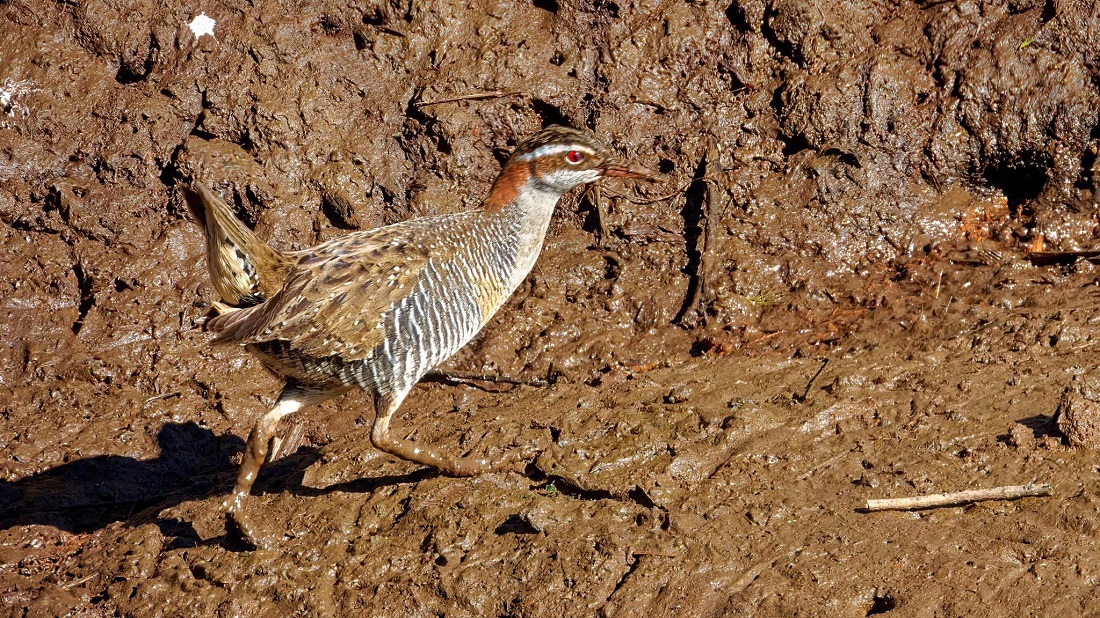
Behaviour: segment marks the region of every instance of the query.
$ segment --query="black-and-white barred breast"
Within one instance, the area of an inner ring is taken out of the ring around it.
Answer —
[[[517,254],[513,243],[502,241],[515,236],[518,223],[499,219],[478,222],[480,212],[473,215],[435,221],[440,227],[426,251],[430,257],[411,292],[385,314],[379,327],[383,332],[383,341],[356,368],[356,382],[363,388],[394,392],[409,388],[426,373],[451,356],[472,339],[499,308],[511,293]]]

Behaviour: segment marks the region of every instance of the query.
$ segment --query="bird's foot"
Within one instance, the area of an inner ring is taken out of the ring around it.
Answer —
[[[505,450],[501,457],[456,457],[435,448],[419,445],[407,440],[393,438],[386,432],[372,432],[372,443],[377,448],[407,461],[418,463],[433,468],[443,475],[453,477],[471,477],[493,472],[500,472],[521,470],[526,466],[526,462],[518,462],[533,455],[531,446]]]
[[[533,445],[529,445],[520,446],[506,449],[498,456],[492,459],[489,465],[489,471],[493,472],[514,473],[522,475],[526,474],[528,467],[541,451]]]
[[[477,476],[492,471],[493,464],[489,459],[483,458],[465,457],[467,458],[453,458],[441,459],[435,466],[439,472],[447,476],[458,477],[470,477]]]
[[[226,503],[226,542],[230,545],[241,545],[248,551],[259,549],[273,549],[276,544],[276,539],[270,532],[262,530],[244,513],[242,500],[232,499]]]
[[[466,474],[449,474],[453,476],[474,476],[489,473],[512,473],[525,474],[528,465],[541,451],[532,445],[517,447],[507,448],[497,455],[492,457],[474,458],[462,458],[453,460],[459,468],[472,471]]]

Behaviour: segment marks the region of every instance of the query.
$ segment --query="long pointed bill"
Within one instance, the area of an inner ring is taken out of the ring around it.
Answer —
[[[628,178],[652,181],[656,180],[655,175],[650,171],[642,167],[630,166],[620,161],[610,161],[599,169],[603,177],[613,177]]]

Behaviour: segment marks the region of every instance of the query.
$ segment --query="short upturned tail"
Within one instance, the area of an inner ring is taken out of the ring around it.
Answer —
[[[289,259],[262,241],[236,217],[228,204],[199,182],[195,182],[183,188],[185,198],[194,216],[204,227],[206,232],[207,262],[212,284],[223,302],[234,307],[245,307],[255,305],[269,298],[282,287],[290,268]]]

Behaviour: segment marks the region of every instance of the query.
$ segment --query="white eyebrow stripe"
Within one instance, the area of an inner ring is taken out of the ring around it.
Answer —
[[[576,150],[590,156],[595,154],[595,151],[585,146],[574,144],[550,144],[541,146],[530,152],[519,156],[518,159],[524,161],[557,154],[565,153],[569,151]]]

